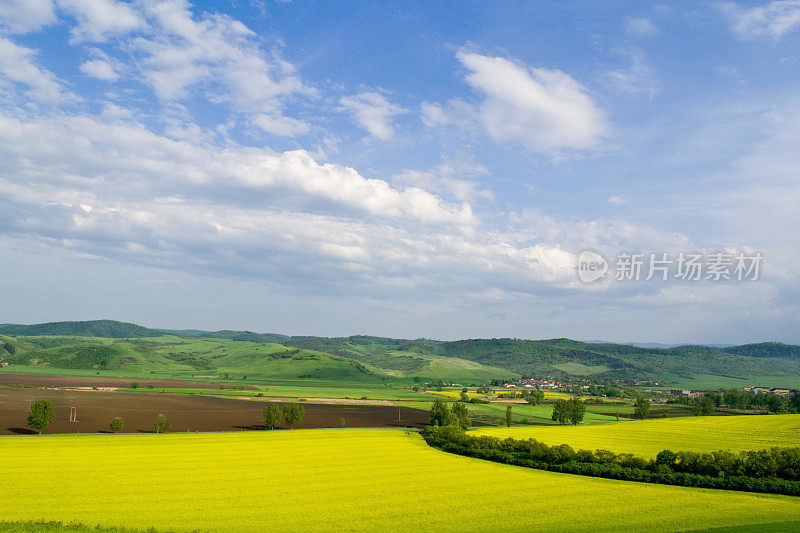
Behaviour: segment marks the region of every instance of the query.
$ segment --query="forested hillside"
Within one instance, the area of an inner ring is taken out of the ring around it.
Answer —
[[[61,322],[26,326],[8,325],[0,327],[0,358],[4,355],[61,368],[113,369],[129,366],[138,357],[130,351],[146,354],[153,351],[171,365],[184,364],[196,370],[209,370],[222,368],[217,360],[228,356],[207,347],[223,342],[241,352],[247,352],[255,365],[264,352],[260,346],[280,347],[268,352],[314,354],[338,365],[352,363],[358,372],[371,372],[394,377],[422,376],[459,379],[473,377],[511,378],[515,376],[542,377],[592,376],[598,378],[637,380],[651,379],[666,380],[704,375],[722,376],[728,378],[760,376],[800,376],[800,346],[772,342],[729,347],[696,346],[690,345],[665,348],[649,348],[623,344],[582,342],[568,339],[533,340],[515,339],[473,339],[444,342],[424,339],[412,340],[360,335],[334,338],[225,330],[213,332],[194,330],[158,330],[120,322],[102,320],[82,322]],[[165,345],[183,347],[176,352],[163,349]],[[120,339],[116,342],[100,342],[104,339]],[[80,342],[74,337],[91,337]]]

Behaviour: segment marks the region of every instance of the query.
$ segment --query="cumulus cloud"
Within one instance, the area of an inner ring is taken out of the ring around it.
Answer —
[[[390,102],[381,94],[373,92],[364,92],[357,95],[341,97],[339,102],[343,109],[351,113],[359,125],[366,130],[373,136],[383,141],[391,140],[394,135],[392,119],[397,115],[407,111],[403,108]]]
[[[151,21],[151,34],[134,39],[133,44],[142,53],[143,73],[146,81],[150,84],[158,98],[164,101],[177,101],[187,97],[190,90],[203,83],[219,88],[217,99],[232,104],[237,111],[250,113],[266,113],[276,117],[283,106],[283,99],[295,95],[314,96],[316,91],[302,82],[293,66],[275,54],[271,57],[265,54],[254,40],[255,34],[241,22],[221,14],[203,14],[196,21],[187,2],[176,0],[159,2],[148,0],[143,3],[145,16]]]
[[[305,122],[289,117],[279,115],[259,114],[253,117],[252,122],[262,130],[271,134],[280,136],[293,137],[306,134],[310,131],[310,126]]]
[[[142,17],[131,8],[128,4],[114,0],[58,0],[59,7],[76,18],[78,24],[71,29],[72,42],[103,42],[112,36],[122,35],[145,26],[145,22]]]
[[[5,134],[5,178],[14,189],[21,186],[10,181],[13,176],[29,176],[44,190],[52,188],[51,193],[71,196],[92,195],[133,198],[158,196],[193,199],[211,197],[223,202],[256,203],[279,206],[289,202],[298,213],[329,209],[339,213],[424,224],[443,224],[469,228],[478,222],[468,204],[449,204],[432,194],[416,187],[397,189],[380,179],[366,179],[353,169],[329,163],[320,164],[304,149],[274,154],[271,150],[240,147],[223,149],[165,138],[151,132],[142,125],[117,113],[100,117],[74,116],[59,118],[43,118],[27,121],[4,116],[0,123]]]
[[[405,170],[392,178],[393,183],[415,186],[431,191],[450,196],[461,201],[471,203],[479,199],[491,200],[494,196],[490,191],[482,187],[476,178],[488,175],[489,171],[486,167],[476,162],[470,155],[462,155],[451,159],[431,169],[425,171],[413,170]]]
[[[52,0],[6,0],[0,4],[0,28],[11,34],[22,34],[31,32],[39,29],[56,21]]]
[[[210,104],[227,106],[230,111],[244,118],[243,123],[254,126],[272,135],[292,137],[307,134],[312,126],[301,120],[283,115],[287,102],[296,97],[316,97],[317,91],[303,82],[293,65],[282,58],[277,47],[265,49],[263,40],[240,21],[223,14],[199,11],[186,0],[142,0],[131,3],[114,0],[58,0],[58,5],[69,23],[74,20],[71,30],[71,43],[107,42],[102,52],[95,48],[90,59],[79,65],[85,75],[111,82],[130,77],[149,86],[157,99],[167,110],[185,109],[186,102],[201,99]]]
[[[34,50],[17,45],[6,38],[0,37],[0,89],[5,85],[15,88],[21,86],[27,87],[27,96],[34,101],[42,103],[59,103],[73,98],[52,73],[34,63],[36,54]]]
[[[130,114],[113,109],[98,116],[57,115],[22,118],[0,115],[0,227],[5,234],[18,236],[88,255],[186,271],[314,284],[333,276],[336,283],[353,286],[416,287],[434,291],[490,289],[513,281],[518,291],[531,291],[542,282],[564,287],[574,286],[575,253],[548,239],[531,240],[531,235],[488,231],[467,202],[451,203],[415,184],[398,188],[381,179],[365,179],[355,169],[316,161],[306,150],[280,152],[236,146],[218,147],[204,143],[172,139],[153,133]]]
[[[579,82],[560,70],[527,67],[505,58],[486,56],[461,50],[455,56],[469,72],[464,80],[484,99],[475,107],[455,98],[444,105],[428,103],[423,104],[423,120],[428,124],[467,124],[475,118],[495,141],[518,144],[530,150],[552,154],[565,150],[580,150],[596,148],[603,137],[609,133],[605,114]]]
[[[730,24],[732,29],[739,37],[748,38],[767,36],[777,39],[787,34],[800,25],[800,0],[777,0],[761,6],[750,8],[742,8],[737,4],[729,2],[722,3],[721,7]]]
[[[113,65],[110,61],[103,59],[94,59],[82,63],[79,68],[82,72],[88,76],[106,81],[114,81],[119,80],[120,76]]]

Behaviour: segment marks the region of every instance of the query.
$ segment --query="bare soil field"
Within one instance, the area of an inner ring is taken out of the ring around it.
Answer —
[[[0,372],[0,385],[26,385],[52,388],[81,387],[116,388],[129,388],[132,382],[138,382],[140,388],[147,388],[150,384],[156,388],[201,388],[218,389],[220,384],[198,381],[162,380],[111,378],[84,376],[57,376],[20,373]],[[240,385],[239,389],[250,390],[257,390],[256,387],[248,385]],[[225,388],[231,388],[230,384]]]
[[[58,390],[0,385],[0,434],[27,434],[33,432],[25,426],[30,403],[43,399],[52,401],[57,415],[45,434],[109,432],[109,422],[118,415],[124,419],[124,433],[137,433],[154,432],[153,420],[158,414],[163,413],[171,422],[171,432],[264,430],[262,411],[267,401],[249,401],[193,395],[165,394],[154,392],[115,392],[88,390]],[[320,404],[301,402],[305,409],[303,428],[336,428],[340,417],[345,419],[347,427],[422,427],[429,422],[429,413],[423,410],[396,406]],[[77,408],[77,422],[69,422],[71,407]]]

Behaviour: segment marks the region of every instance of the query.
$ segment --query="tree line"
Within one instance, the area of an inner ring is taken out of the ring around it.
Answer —
[[[430,426],[423,431],[423,436],[429,444],[446,452],[520,466],[557,472],[650,483],[782,494],[800,496],[800,448],[772,448],[764,450],[735,452],[717,451],[706,453],[664,450],[653,459],[646,459],[627,453],[618,454],[607,450],[575,450],[567,444],[551,446],[532,439],[518,440],[510,438],[502,439],[496,437],[468,435],[456,425],[442,427]]]

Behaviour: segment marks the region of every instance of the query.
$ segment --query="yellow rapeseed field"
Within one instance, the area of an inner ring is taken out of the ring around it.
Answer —
[[[577,449],[606,449],[617,452],[628,452],[645,457],[655,456],[660,450],[669,449],[676,451],[711,451],[723,449],[732,451],[764,449],[774,446],[800,446],[800,415],[786,415],[686,417],[573,426],[569,425],[501,428],[488,428],[476,430],[472,433],[522,439],[533,438],[548,444],[568,444]]]
[[[198,434],[0,437],[0,472],[2,476],[2,517],[6,520],[40,519],[157,529],[232,531],[528,531],[663,531],[782,522],[800,520],[800,498],[653,485],[550,473],[451,455],[428,447],[416,433],[389,429],[337,429]]]

